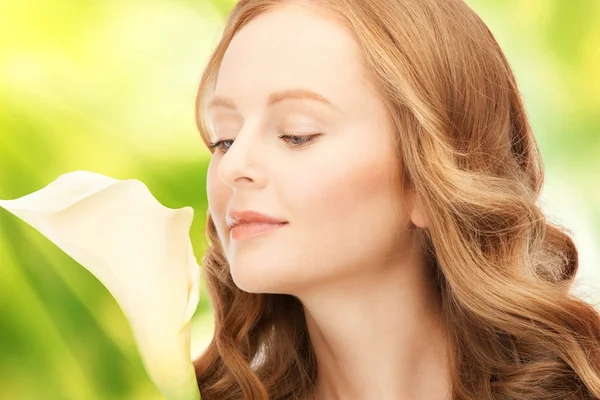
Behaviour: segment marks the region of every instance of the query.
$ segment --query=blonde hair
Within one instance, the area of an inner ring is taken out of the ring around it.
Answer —
[[[423,230],[429,262],[438,285],[448,337],[453,399],[600,399],[600,314],[589,304],[568,293],[578,267],[578,252],[566,229],[549,222],[536,203],[542,187],[544,168],[511,68],[488,27],[462,0],[320,0],[303,2],[330,11],[332,16],[349,27],[362,51],[368,73],[388,109],[395,131],[394,142],[403,179],[415,189],[429,216],[429,226]],[[203,400],[242,399],[301,399],[314,389],[317,367],[301,304],[293,296],[246,293],[235,286],[210,214],[207,223],[208,248],[203,259],[217,327],[208,349],[194,363]],[[257,15],[291,1],[263,0],[240,0],[232,10],[222,36],[202,76],[196,104],[198,127],[207,145],[210,140],[202,109],[206,96],[213,89],[224,52],[236,32]]]

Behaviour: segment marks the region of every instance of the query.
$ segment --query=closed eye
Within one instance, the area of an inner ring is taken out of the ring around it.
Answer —
[[[232,145],[234,140],[230,139],[231,140],[219,140],[215,142],[211,142],[209,146],[208,147],[210,150],[223,152],[223,153],[227,151],[231,146]]]
[[[312,142],[316,141],[317,137],[322,136],[321,132],[316,134],[304,135],[284,134],[277,137],[283,140],[289,145],[294,148],[299,148],[304,146]],[[219,151],[224,153],[233,145],[234,139],[228,139],[226,140],[219,140],[215,142],[211,142],[208,147],[210,150]]]
[[[316,140],[319,136],[323,135],[320,133],[316,133],[318,134],[304,135],[284,134],[277,137],[283,140],[291,146],[294,147],[301,147]]]

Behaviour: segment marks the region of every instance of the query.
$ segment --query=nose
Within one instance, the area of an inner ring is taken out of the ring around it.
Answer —
[[[237,189],[245,187],[259,187],[264,186],[266,178],[264,162],[266,158],[257,139],[247,131],[243,133],[240,130],[234,142],[221,158],[218,168],[218,175],[221,181],[232,188]]]

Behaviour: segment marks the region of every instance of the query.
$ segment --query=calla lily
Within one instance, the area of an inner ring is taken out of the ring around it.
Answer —
[[[200,399],[190,352],[190,322],[198,304],[200,271],[192,249],[189,232],[193,216],[193,208],[171,209],[163,206],[140,180],[120,180],[88,171],[76,171],[62,175],[42,189],[14,200],[0,200],[1,206],[36,229],[95,276],[107,289],[118,303],[131,326],[143,363],[150,378],[168,400],[195,400]]]

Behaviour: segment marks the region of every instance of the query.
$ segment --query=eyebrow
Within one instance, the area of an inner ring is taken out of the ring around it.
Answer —
[[[311,90],[305,89],[289,89],[276,92],[270,94],[267,100],[267,106],[270,107],[277,103],[290,99],[310,100],[319,102],[328,106],[336,111],[336,112],[341,113],[340,109],[334,105],[324,96]],[[233,100],[224,96],[218,95],[214,95],[207,105],[207,109],[214,107],[221,107],[234,110],[237,108]]]

